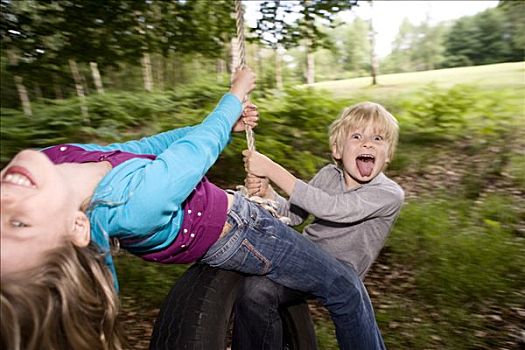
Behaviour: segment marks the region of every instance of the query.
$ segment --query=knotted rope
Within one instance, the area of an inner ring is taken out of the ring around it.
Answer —
[[[239,64],[237,70],[246,67],[246,55],[244,31],[244,15],[241,0],[235,0],[236,20],[237,44],[237,52],[239,56]],[[237,186],[237,189],[250,200],[260,205],[267,210],[274,216],[286,224],[290,224],[290,220],[288,217],[280,216],[277,211],[277,202],[257,196],[250,196],[246,187],[244,186]],[[251,126],[245,124],[245,131],[248,150],[255,151],[255,137]],[[249,100],[249,95],[246,95],[245,100]]]

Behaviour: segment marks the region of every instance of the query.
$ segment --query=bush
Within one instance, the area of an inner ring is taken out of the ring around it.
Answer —
[[[0,111],[2,115],[1,142],[1,163],[5,164],[11,157],[23,148],[40,148],[66,142],[99,142],[104,143],[119,142],[198,122],[209,112],[220,97],[227,89],[216,84],[212,85],[203,82],[175,91],[149,93],[143,92],[118,92],[91,95],[85,98],[90,117],[86,119],[81,115],[80,102],[77,98],[62,100],[49,100],[33,104],[33,116],[27,117],[20,111],[4,108]]]
[[[409,203],[404,207],[388,243],[397,261],[410,267],[415,272],[418,296],[428,304],[459,308],[463,308],[492,301],[497,302],[508,301],[511,290],[517,290],[525,284],[525,268],[521,262],[525,247],[525,243],[511,234],[507,226],[508,216],[515,218],[514,214],[500,214],[499,210],[508,209],[514,205],[510,202],[499,197],[489,197],[480,206],[471,201],[442,197],[438,199],[427,199]]]
[[[521,188],[521,190],[525,191],[525,155],[517,152],[511,152],[509,156],[509,162],[506,169],[513,180],[515,184]]]
[[[488,91],[469,85],[460,84],[448,89],[441,89],[431,84],[426,86],[419,92],[404,98],[400,103],[402,111],[398,116],[403,130],[413,133],[418,133],[451,140],[461,137],[487,137],[494,136],[508,131],[509,127],[516,124],[523,128],[523,113],[522,102],[516,92],[507,90],[496,91],[492,90]]]

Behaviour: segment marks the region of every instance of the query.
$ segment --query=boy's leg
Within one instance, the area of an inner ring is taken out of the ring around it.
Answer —
[[[283,327],[279,311],[280,306],[284,304],[291,304],[296,302],[302,300],[302,294],[278,284],[262,276],[250,276],[245,278],[242,288],[237,298],[235,306],[235,319],[232,340],[232,350],[270,350],[281,349],[283,342]]]
[[[213,266],[252,274],[265,275],[276,283],[314,295],[328,308],[335,325],[340,349],[383,349],[384,345],[375,320],[371,303],[360,279],[352,268],[336,259],[310,241],[276,219],[263,209],[236,194],[235,203],[230,211],[228,221],[232,226],[231,231],[212,246],[203,258],[203,262]]]

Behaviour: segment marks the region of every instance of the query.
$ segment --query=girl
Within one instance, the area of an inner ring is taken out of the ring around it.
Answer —
[[[16,348],[122,348],[122,343],[117,332],[115,291],[117,279],[109,251],[110,239],[116,238],[124,248],[146,260],[164,263],[186,263],[198,261],[214,266],[251,274],[266,275],[278,284],[316,295],[328,309],[335,323],[340,349],[378,349],[382,344],[374,317],[364,312],[369,306],[361,294],[357,274],[238,193],[231,194],[210,183],[204,176],[229,141],[231,131],[241,130],[241,101],[254,87],[254,76],[248,68],[236,73],[229,93],[223,97],[213,112],[200,125],[171,131],[137,141],[106,146],[69,144],[52,147],[41,151],[21,151],[0,174],[2,214],[1,253],[2,299],[2,318],[2,342]],[[255,126],[257,119],[254,110],[246,122]],[[108,275],[100,255],[112,273]]]

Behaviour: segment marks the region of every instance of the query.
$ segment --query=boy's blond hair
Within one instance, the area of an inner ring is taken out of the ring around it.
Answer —
[[[44,263],[28,272],[15,276],[9,276],[2,280],[1,291],[1,348],[6,350],[67,349],[86,349],[121,350],[125,345],[121,329],[118,322],[119,301],[113,285],[112,276],[105,264],[102,256],[93,245],[81,248],[69,243],[64,246],[56,249],[47,257]]]
[[[381,105],[373,102],[363,102],[344,109],[340,117],[333,122],[329,128],[329,136],[330,148],[334,145],[341,150],[345,141],[351,131],[356,128],[361,128],[370,125],[379,133],[383,135],[388,145],[388,156],[391,161],[394,156],[398,141],[399,133],[399,126],[396,118]],[[339,164],[338,160],[335,161]]]

